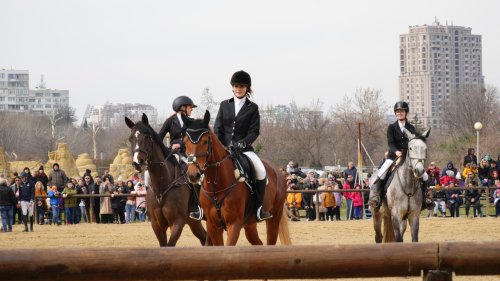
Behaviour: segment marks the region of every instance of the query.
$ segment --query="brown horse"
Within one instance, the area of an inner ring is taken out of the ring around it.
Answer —
[[[151,179],[151,182],[146,197],[147,208],[151,218],[151,224],[154,232],[161,247],[168,246],[175,246],[181,234],[186,222],[195,236],[199,239],[201,244],[210,243],[207,240],[207,234],[200,221],[193,220],[188,217],[188,206],[191,190],[187,182],[186,176],[182,172],[176,158],[172,155],[172,151],[165,147],[159,136],[152,128],[149,124],[147,116],[143,113],[141,121],[134,124],[129,118],[125,117],[125,121],[127,125],[131,130],[131,134],[129,138],[130,148],[133,154],[133,164],[137,170],[147,170]],[[167,242],[166,230],[170,227],[171,235]]]
[[[207,110],[203,119],[197,119],[183,118],[187,128],[187,134],[184,140],[188,157],[188,177],[193,182],[198,182],[203,174],[202,192],[200,194],[200,203],[207,220],[207,231],[213,245],[224,245],[223,232],[227,229],[227,239],[225,245],[236,245],[242,228],[244,228],[247,240],[253,245],[263,245],[258,235],[256,213],[254,201],[250,196],[251,191],[244,182],[240,181],[235,171],[235,165],[230,155],[209,127],[210,114]],[[286,183],[282,174],[278,169],[271,166],[268,161],[263,161],[269,181],[266,190],[264,206],[274,216],[266,221],[267,239],[267,245],[275,245],[279,236],[282,244],[291,245],[288,229],[287,218],[283,210],[286,198]]]

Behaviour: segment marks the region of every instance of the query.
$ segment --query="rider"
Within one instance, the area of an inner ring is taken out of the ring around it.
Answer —
[[[232,86],[233,98],[221,102],[214,126],[214,132],[223,145],[229,148],[233,147],[243,152],[251,161],[256,173],[256,182],[255,187],[256,197],[258,201],[257,218],[260,221],[268,219],[273,216],[263,208],[265,189],[267,184],[266,171],[262,162],[253,150],[252,143],[256,140],[260,133],[260,117],[258,105],[248,99],[252,96],[251,81],[251,76],[246,72],[242,70],[234,73],[231,78],[230,83]]]
[[[182,115],[190,117],[193,109],[197,107],[192,100],[192,99],[186,96],[177,96],[172,103],[172,107],[175,113],[166,119],[159,133],[160,139],[163,140],[168,132],[170,136],[170,145],[172,150],[177,150],[181,157],[178,159],[181,166],[185,166],[184,163],[186,163],[185,145],[183,141],[186,131],[186,127],[182,119]],[[201,220],[203,213],[198,203],[197,196],[199,194],[201,187],[198,183],[193,185],[196,190],[196,206],[191,206],[190,217],[197,220]]]
[[[374,208],[380,207],[383,199],[383,191],[385,184],[385,178],[388,170],[396,158],[406,155],[409,140],[403,132],[406,130],[413,134],[417,133],[415,127],[407,121],[407,117],[409,110],[409,106],[407,102],[403,101],[398,101],[394,106],[394,111],[397,121],[389,125],[387,131],[387,136],[389,148],[388,158],[383,163],[380,169],[379,169],[377,178],[373,183],[370,189],[369,204]],[[422,191],[425,199],[426,182],[428,178],[427,174],[425,172],[422,178],[423,178],[423,184],[421,184]]]

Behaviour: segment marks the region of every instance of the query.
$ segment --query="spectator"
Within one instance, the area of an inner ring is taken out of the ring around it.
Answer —
[[[480,207],[480,194],[479,190],[472,188],[477,188],[477,182],[475,181],[470,181],[470,182],[467,186],[466,184],[465,195],[465,201],[466,205],[465,207],[466,217],[469,217],[469,212],[471,204],[473,207],[473,216],[476,218]],[[472,172],[471,174],[468,175],[472,175]]]
[[[467,155],[464,158],[463,163],[464,168],[468,162],[469,163],[473,162],[477,163],[477,156],[475,154],[475,149],[473,148],[469,148],[468,151]]]
[[[435,177],[435,178],[439,178],[440,176],[440,169],[436,166],[435,162],[431,162],[429,166],[426,171],[430,178],[433,174]]]
[[[66,216],[66,224],[70,225],[75,223],[76,215],[77,202],[77,198],[74,196],[78,193],[72,181],[68,181],[65,188],[64,189],[61,194],[62,194],[63,198],[65,198],[64,203],[65,210]]]
[[[60,194],[58,190],[58,187],[54,185],[49,192],[48,195],[50,199],[50,204],[52,212],[52,220],[49,224],[55,223],[53,224],[61,225],[61,222],[59,218],[59,212],[60,198]]]
[[[458,185],[458,182],[453,171],[454,170],[448,170],[445,175],[441,177],[440,181],[440,185],[444,187],[448,187],[451,183],[454,187]]]
[[[86,210],[90,220],[91,219],[90,201],[93,200],[92,205],[94,217],[94,221],[99,224],[100,222],[101,224],[100,207],[102,199],[103,198],[96,197],[94,198],[90,198],[85,202],[87,203]],[[90,182],[92,177],[88,176],[85,176],[84,180],[84,184],[87,188],[88,194],[100,194],[100,190],[102,183],[101,179],[98,177],[95,178],[95,182],[94,183]]]
[[[90,169],[86,169],[84,175],[83,173],[82,178],[84,178],[88,176],[90,178],[90,182],[94,183],[94,179],[93,179],[91,170]]]
[[[121,224],[125,224],[126,223],[125,214],[125,209],[126,205],[127,197],[122,196],[118,198],[120,199],[119,203],[119,219]],[[121,181],[121,177],[119,177],[119,182],[120,180],[121,184],[117,186],[117,187],[119,194],[130,194],[130,189],[128,185],[125,182]]]
[[[96,216],[100,213],[101,217],[101,222],[104,224],[113,223],[113,211],[110,197],[100,197],[100,207],[99,213],[97,213]],[[111,195],[113,191],[113,187],[111,183],[108,178],[107,178],[105,182],[100,185],[99,190],[99,194],[104,195]],[[96,180],[96,184],[98,182],[97,178]]]
[[[353,218],[354,213],[353,202],[352,198],[349,192],[344,192],[343,195],[346,199],[347,208],[346,209],[346,219],[348,220],[352,220]],[[355,186],[354,177],[353,175],[348,175],[346,180],[343,185],[343,189],[346,190],[350,189],[354,189]]]
[[[452,170],[455,176],[456,176],[458,172],[458,171],[454,166],[453,162],[451,161],[449,161],[446,166],[446,167],[442,169],[441,173],[441,177],[445,176],[447,171],[451,170],[451,172]]]
[[[323,191],[318,194],[314,194],[313,197],[313,201],[315,206],[318,206],[318,216],[319,214],[318,220],[321,221],[325,221],[326,219],[326,209],[323,205],[322,198]],[[318,186],[317,190],[320,191],[326,190],[326,179],[324,178],[320,178],[316,181],[318,181]]]
[[[357,220],[361,219],[362,217],[362,213],[363,201],[361,192],[350,192],[350,197],[353,203],[354,211],[354,219]],[[359,184],[356,184],[355,187],[356,190],[360,190],[360,188],[361,188]]]
[[[15,194],[16,196],[16,200],[13,211],[12,220],[12,225],[15,225],[15,217],[17,213],[17,218],[18,224],[22,224],[22,214],[21,207],[18,196],[19,196],[19,190],[21,183],[21,179],[19,176],[15,176],[14,178],[14,182],[11,186],[11,188]]]
[[[471,166],[471,163],[467,163],[465,166],[464,171],[463,169],[462,175],[463,179],[467,179],[469,172],[472,172],[473,173]]]
[[[107,170],[105,170],[103,176],[102,175],[102,180],[105,182],[107,178],[111,184],[114,184],[114,179],[112,175],[108,173],[110,172]]]
[[[289,174],[296,174],[295,165],[296,164],[292,161],[289,161],[289,162],[286,167],[286,172]]]
[[[37,219],[36,223],[40,225],[44,225],[44,220],[45,214],[48,209],[46,202],[47,193],[41,181],[37,181],[35,185],[35,194],[37,210]],[[37,198],[37,196],[45,196],[45,198]]]
[[[2,228],[3,232],[12,232],[13,212],[16,201],[15,194],[12,189],[8,185],[8,183],[6,179],[2,177],[0,180],[0,213],[2,221]]]
[[[304,193],[303,196],[303,204],[306,211],[306,221],[314,221],[316,218],[316,214],[314,206],[313,196],[316,194],[312,193]],[[318,186],[317,183],[316,179],[311,175],[310,173],[306,179],[299,180],[299,184],[301,180],[303,182],[301,183],[305,185],[305,190],[316,190]]]
[[[53,169],[50,173],[48,177],[48,184],[51,186],[57,186],[59,193],[63,190],[67,183],[68,179],[64,171],[60,169],[58,162],[53,164]]]
[[[146,197],[145,196],[147,192],[145,188],[141,182],[138,182],[135,187],[137,195],[144,195],[144,197],[140,196],[136,197],[136,209],[139,215],[139,221],[144,222],[145,220],[146,201]]]
[[[495,183],[495,188],[496,188],[494,192],[494,197],[495,213],[496,217],[499,217],[500,215],[500,180],[496,180]]]
[[[133,196],[126,197],[125,213],[126,215],[125,217],[126,223],[130,223],[134,222],[135,218],[136,197],[134,196]],[[132,180],[128,180],[126,184],[128,189],[129,189],[131,195],[136,194],[136,192],[134,188],[134,184]]]
[[[45,193],[47,193],[48,176],[45,174],[43,165],[41,166],[40,166],[37,172],[34,177],[35,181],[36,182],[40,181],[42,183]]]
[[[119,213],[120,207],[120,202],[121,198],[117,196],[114,196],[120,194],[120,189],[121,181],[118,181],[116,185],[116,186],[113,187],[111,195],[111,204],[113,219],[113,223],[115,224],[119,224],[120,222],[120,217]]]
[[[498,174],[500,174],[500,168],[497,162],[498,161],[493,160],[490,162],[490,166],[491,172],[496,171],[497,171]]]
[[[442,189],[440,185],[436,185],[435,189],[434,190],[434,214],[435,218],[438,214],[438,209],[440,212],[442,217],[446,217],[446,194],[444,190]]]
[[[28,232],[28,220],[29,218],[30,226],[29,231],[33,232],[33,220],[34,208],[35,184],[29,180],[29,175],[24,171],[21,175],[21,183],[19,188],[19,192],[18,196],[22,211],[23,221],[25,228],[23,232]]]
[[[334,192],[334,195],[336,204],[334,208],[333,209],[333,213],[335,217],[336,220],[339,221],[341,220],[340,213],[340,209],[342,204],[343,198],[343,196],[341,192]],[[336,182],[335,181],[331,184],[333,184],[333,190],[337,191],[341,189],[339,187],[340,185]]]
[[[86,207],[89,204],[87,203],[88,199],[82,198],[80,198],[78,203],[78,207],[80,210],[80,214],[83,218],[85,223],[89,223],[89,218]],[[88,190],[86,185],[84,183],[83,179],[79,178],[76,185],[77,195],[84,195],[88,194]]]
[[[485,159],[482,159],[478,168],[478,176],[480,181],[480,185],[483,186],[490,186],[493,184],[492,183],[489,177],[490,175],[490,166],[489,162]]]
[[[302,193],[288,193],[287,198],[287,203],[288,209],[291,213],[292,217],[291,218],[292,221],[299,221],[299,215],[300,217],[299,210],[301,208],[302,198]],[[293,191],[298,190],[297,185],[290,180],[292,179],[288,179],[287,182],[287,190],[289,191]]]
[[[333,209],[336,207],[336,203],[334,193],[330,191],[334,190],[333,189],[333,185],[331,181],[327,181],[325,185],[325,190],[328,192],[325,192],[321,193],[322,202],[322,206],[326,209],[326,220],[331,221],[335,220],[334,219],[334,213]]]
[[[348,177],[350,174],[353,178],[354,182],[356,182],[358,177],[358,175],[356,167],[355,167],[353,162],[351,161],[352,162],[348,162],[348,166],[344,171],[344,178],[346,181]]]
[[[460,207],[463,203],[461,196],[461,191],[459,190],[450,190],[450,189],[458,186],[453,183],[454,182],[449,182],[448,189],[446,191],[447,207],[449,208],[451,215],[451,217],[459,217],[460,215]]]

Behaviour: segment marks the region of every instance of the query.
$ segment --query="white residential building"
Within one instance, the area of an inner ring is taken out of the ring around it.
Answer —
[[[149,123],[153,126],[157,124],[158,114],[156,108],[150,105],[140,104],[136,103],[132,104],[118,104],[106,103],[103,105],[87,105],[83,120],[83,122],[87,121],[88,125],[95,123],[104,128],[107,128],[124,126],[124,117],[126,116],[135,122],[141,120],[142,114],[145,113],[148,117]]]

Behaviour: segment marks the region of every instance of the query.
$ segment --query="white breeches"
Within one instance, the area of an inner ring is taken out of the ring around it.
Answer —
[[[33,216],[34,206],[34,204],[31,204],[31,206],[29,201],[20,201],[22,212],[23,215]]]
[[[258,156],[252,151],[246,151],[248,152],[243,152],[251,161],[255,171],[257,180],[264,180],[266,177],[266,172],[264,164],[262,162]]]
[[[390,159],[386,159],[381,167],[378,172],[378,177],[383,180],[386,177],[388,169],[394,161]]]

